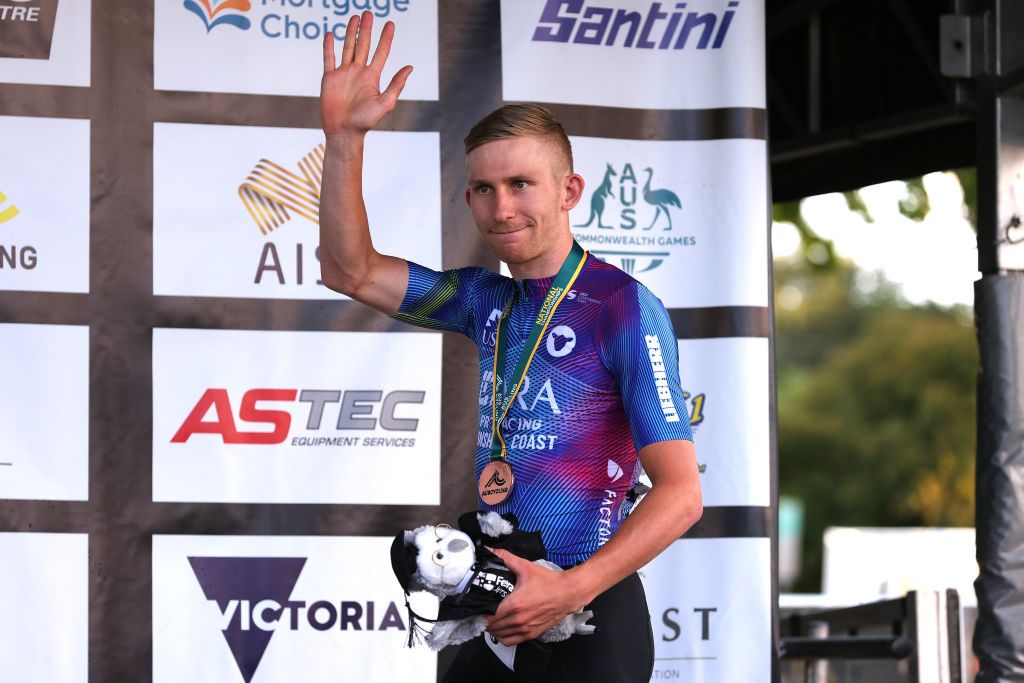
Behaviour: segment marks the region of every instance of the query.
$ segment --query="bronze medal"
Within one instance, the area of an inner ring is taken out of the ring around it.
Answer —
[[[480,475],[478,489],[481,500],[487,505],[495,506],[507,500],[510,495],[514,485],[514,478],[511,466],[504,460],[494,460],[487,464]]]

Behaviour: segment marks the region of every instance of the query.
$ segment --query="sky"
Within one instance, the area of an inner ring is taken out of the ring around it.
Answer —
[[[834,193],[805,198],[802,205],[803,216],[812,229],[823,238],[834,241],[836,253],[852,261],[866,272],[880,271],[888,280],[900,286],[904,297],[912,304],[931,302],[946,306],[957,304],[973,305],[973,282],[978,279],[976,237],[964,214],[962,190],[958,179],[952,172],[926,174],[923,179],[932,209],[923,221],[916,222],[900,214],[898,202],[906,196],[905,184],[896,180],[863,188],[860,193],[874,222],[869,224],[858,214],[849,209],[842,194]],[[799,235],[791,223],[772,223],[772,245],[775,258],[792,256],[799,248]]]

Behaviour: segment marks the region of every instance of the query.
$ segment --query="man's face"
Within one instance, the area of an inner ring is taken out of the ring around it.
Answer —
[[[478,229],[500,259],[509,264],[527,263],[547,254],[558,241],[563,231],[568,232],[568,212],[579,201],[583,185],[582,178],[569,172],[568,163],[555,144],[544,138],[531,136],[510,138],[489,142],[473,150],[467,157],[469,184],[466,197]]]

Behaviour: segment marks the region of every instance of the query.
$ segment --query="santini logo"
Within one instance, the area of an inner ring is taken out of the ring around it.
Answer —
[[[375,602],[317,600],[308,604],[303,600],[292,600],[291,595],[307,559],[282,557],[188,557],[189,562],[207,600],[215,602],[221,614],[221,629],[245,683],[250,683],[276,630],[297,631],[311,629],[317,631],[344,630],[386,630],[390,628],[406,630],[396,603],[390,602],[378,620]]]
[[[5,208],[3,205],[7,200],[7,198],[2,191],[0,193],[0,224],[7,222],[17,216],[20,212],[18,208],[12,204]]]
[[[184,8],[199,17],[205,26],[207,33],[219,25],[229,25],[242,30],[248,30],[251,26],[251,22],[245,15],[251,8],[250,0],[212,0],[185,0]]]
[[[685,11],[689,3],[675,2],[671,10],[661,10],[670,3],[652,2],[645,12],[617,8],[588,3],[584,0],[547,0],[532,40],[542,42],[555,42],[665,50],[680,50],[690,47],[700,50],[722,48],[736,10],[740,3],[736,0],[728,2],[728,9],[720,15],[714,12]]]

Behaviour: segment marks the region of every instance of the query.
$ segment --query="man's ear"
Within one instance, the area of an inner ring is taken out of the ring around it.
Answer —
[[[465,200],[468,206],[471,205],[470,201],[471,195],[471,191],[468,187],[465,191]]]
[[[564,189],[562,209],[567,212],[573,209],[578,204],[582,197],[585,185],[583,177],[576,173],[569,173],[564,182]]]

